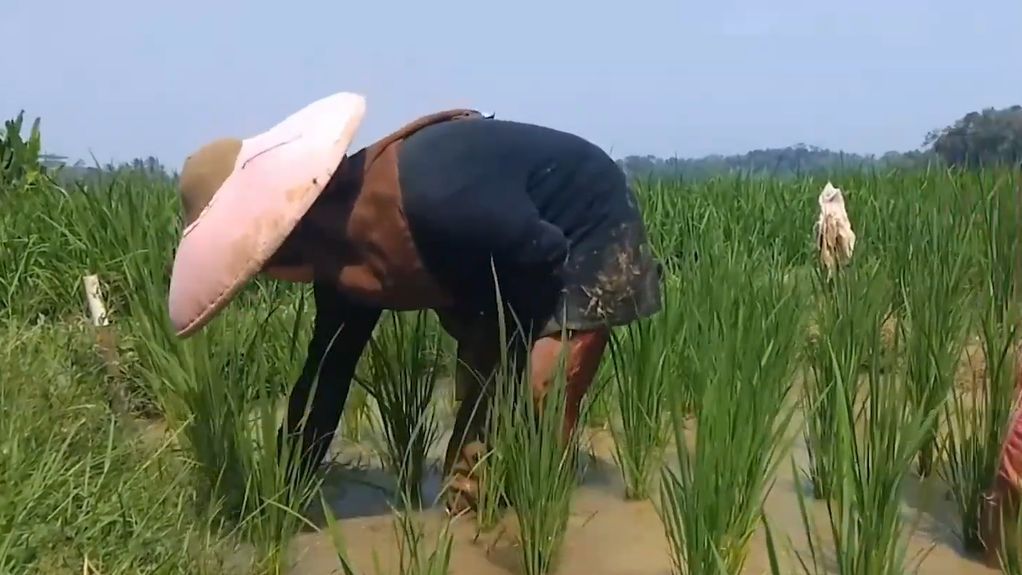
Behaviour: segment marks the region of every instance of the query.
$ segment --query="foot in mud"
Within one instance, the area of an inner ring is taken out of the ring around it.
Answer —
[[[475,470],[485,451],[485,445],[479,441],[475,441],[463,446],[448,472],[448,479],[446,489],[446,505],[448,513],[452,515],[458,515],[476,511],[479,492],[479,483]]]

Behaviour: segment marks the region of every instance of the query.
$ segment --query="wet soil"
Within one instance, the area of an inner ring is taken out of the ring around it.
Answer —
[[[558,573],[562,575],[670,575],[672,566],[663,526],[651,502],[626,502],[620,474],[613,462],[609,437],[605,432],[595,432],[591,438],[592,455],[575,498]],[[385,488],[390,475],[374,467],[359,467],[351,450],[347,449],[347,463],[331,471],[324,489],[333,513],[340,519],[350,558],[360,574],[397,574],[398,556],[397,538]],[[904,517],[916,526],[910,540],[909,560],[921,560],[918,573],[926,575],[975,575],[999,573],[963,553],[955,534],[955,510],[939,480],[916,481],[913,475],[903,503]],[[512,513],[492,534],[478,536],[471,516],[455,521],[452,573],[471,575],[512,575],[520,573]],[[805,534],[798,508],[796,488],[805,492],[824,545],[828,545],[826,504],[811,500],[808,485],[796,483],[789,465],[784,465],[766,503],[767,516],[781,551],[782,572],[802,573],[789,549],[805,554]],[[295,561],[289,573],[307,575],[343,573],[327,533],[310,530],[297,536],[293,548]],[[744,573],[755,574],[770,573],[762,529],[754,537]],[[439,504],[421,515],[427,526],[426,545],[432,545],[432,536],[445,516]],[[431,500],[439,493],[439,477],[432,476],[424,496]],[[806,464],[806,451],[800,444],[793,454],[800,467]],[[314,523],[325,527],[321,514],[311,512]]]

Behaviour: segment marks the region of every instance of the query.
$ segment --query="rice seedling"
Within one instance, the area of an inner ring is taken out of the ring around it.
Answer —
[[[1003,208],[995,191],[984,205],[980,234],[986,249],[979,266],[982,276],[981,288],[976,297],[975,322],[981,343],[979,357],[971,360],[982,361],[983,370],[970,366],[973,377],[981,373],[979,380],[955,390],[946,412],[947,432],[942,445],[946,460],[940,473],[950,487],[960,518],[959,535],[967,550],[979,551],[985,548],[980,536],[980,514],[985,492],[995,474],[999,453],[1016,400],[1015,368],[1019,323],[1018,309],[1011,299],[1014,290],[1012,270],[1020,252],[1013,253],[1005,248],[1013,245],[1013,230],[1004,225]]]
[[[601,361],[591,387],[586,396],[586,410],[588,414],[587,426],[592,429],[610,430],[617,409],[616,376],[616,364],[611,355],[611,361]],[[613,346],[609,349],[613,353]]]
[[[487,415],[489,450],[480,463],[480,490],[490,508],[484,511],[496,517],[503,499],[512,507],[519,527],[521,567],[526,575],[547,575],[556,569],[570,514],[571,498],[577,483],[579,452],[579,435],[586,413],[579,413],[579,422],[566,437],[564,433],[567,384],[565,362],[567,358],[562,353],[549,381],[533,381],[531,358],[524,343],[530,340],[526,329],[503,302],[498,279],[495,302],[498,331],[499,353]],[[494,467],[500,475],[493,475]]]
[[[385,466],[396,473],[402,499],[417,507],[421,505],[421,485],[425,472],[427,454],[439,438],[439,422],[431,405],[434,396],[441,363],[440,332],[428,312],[396,313],[387,313],[369,345],[363,373],[355,378],[375,401],[381,416],[385,446],[380,450]]]
[[[690,442],[685,433],[685,420],[677,410],[671,410],[675,445],[678,452],[677,471],[666,466],[662,474],[660,512],[669,542],[671,557],[677,574],[740,573],[748,554],[749,542],[762,515],[762,506],[780,461],[789,446],[787,435],[795,407],[788,401],[797,352],[797,336],[801,323],[800,306],[780,273],[753,257],[714,253],[696,276],[689,278],[683,300],[690,302],[685,314],[685,327],[679,342],[699,396],[694,410],[695,439]]]
[[[1022,515],[1019,511],[1017,497],[1008,500],[1006,505],[1002,508],[998,518],[990,518],[1000,523],[1000,536],[999,544],[987,555],[992,555],[1001,572],[1005,575],[1022,575],[1022,547],[1019,540],[1019,535],[1022,531]]]
[[[506,471],[504,478],[505,493],[518,521],[521,543],[521,561],[525,575],[546,575],[555,571],[570,513],[571,499],[577,480],[578,450],[578,426],[568,438],[562,432],[566,401],[564,369],[560,369],[544,395],[541,406],[534,401],[533,383],[528,375],[532,367],[527,365],[519,377],[498,378],[496,409],[507,411],[500,421],[511,426],[497,432],[504,437],[499,445],[505,449]]]
[[[836,369],[834,382],[837,389],[838,407],[833,440],[837,445],[831,495],[826,504],[833,543],[833,568],[825,565],[821,539],[807,510],[804,498],[799,491],[799,503],[809,543],[809,554],[798,554],[802,572],[816,574],[835,572],[845,575],[877,575],[906,573],[911,568],[906,537],[910,531],[901,512],[901,493],[913,459],[935,424],[939,411],[908,400],[912,391],[903,372],[883,369],[884,344],[882,338],[883,316],[876,316],[860,328],[869,334],[869,344],[865,356],[867,371],[861,392]],[[832,361],[837,362],[835,350],[831,349]]]
[[[890,289],[882,275],[883,269],[877,262],[864,262],[843,270],[829,281],[819,269],[815,277],[816,295],[813,330],[806,347],[806,367],[808,372],[803,382],[800,401],[805,420],[804,434],[809,458],[809,475],[816,499],[829,498],[836,472],[839,444],[835,437],[842,401],[836,381],[841,380],[853,391],[857,385],[858,375],[866,361],[871,343],[869,327],[886,314],[890,300]]]
[[[208,505],[218,509],[225,520],[233,522],[249,539],[257,543],[266,563],[277,570],[285,563],[288,540],[307,522],[301,514],[318,489],[318,480],[295,465],[299,448],[280,441],[278,430],[281,397],[280,388],[266,383],[279,380],[272,371],[277,366],[289,366],[289,381],[295,381],[302,365],[294,342],[274,346],[267,340],[275,335],[296,338],[305,311],[302,299],[289,327],[267,304],[270,313],[264,319],[242,310],[228,310],[221,321],[212,323],[205,332],[185,341],[172,340],[164,315],[153,310],[135,323],[143,342],[143,370],[172,428],[180,427],[184,447],[194,461],[201,480],[198,493],[209,496]],[[142,290],[136,292],[140,309],[162,300]],[[273,348],[289,351],[283,357],[272,354]]]
[[[491,387],[483,391],[488,397],[483,400],[491,403],[486,407],[486,450],[474,467],[473,474],[477,477],[478,489],[475,513],[476,529],[479,534],[489,532],[497,526],[503,517],[508,501],[508,478],[511,472],[511,462],[510,455],[514,438],[512,431],[517,422],[515,410],[503,408],[496,402],[507,395],[498,393],[497,387],[499,382],[513,380],[513,372],[509,364],[505,363],[497,368],[507,374],[502,377],[496,376],[483,384]]]
[[[941,409],[951,394],[954,385],[957,365],[965,342],[968,307],[968,274],[971,270],[968,251],[960,248],[966,244],[971,233],[970,217],[965,207],[950,211],[942,207],[928,209],[912,218],[917,230],[912,242],[915,251],[906,262],[901,262],[901,276],[898,281],[903,305],[903,316],[900,322],[911,399],[925,411]],[[917,463],[920,476],[927,477],[933,473],[938,450],[936,426],[922,442]]]
[[[636,500],[649,498],[650,481],[661,465],[663,452],[670,439],[668,408],[688,411],[693,401],[687,397],[675,363],[678,356],[674,350],[682,317],[675,286],[670,286],[665,292],[666,308],[653,318],[624,327],[625,337],[612,339],[611,355],[613,371],[615,417],[610,427],[614,440],[614,457],[625,481],[626,498]],[[667,386],[679,386],[674,397],[681,398],[682,404],[668,404]]]

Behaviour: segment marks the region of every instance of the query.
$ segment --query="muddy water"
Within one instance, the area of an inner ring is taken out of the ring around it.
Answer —
[[[625,502],[621,479],[610,455],[609,440],[604,432],[592,436],[593,458],[587,466],[584,483],[577,491],[558,573],[562,575],[668,575],[673,571],[662,524],[650,502]],[[387,484],[388,476],[378,469],[356,469],[349,463],[341,470],[331,472],[325,491],[333,511],[340,519],[350,558],[360,573],[375,575],[378,560],[381,575],[397,573],[397,541],[385,491],[378,486]],[[930,575],[977,575],[998,573],[980,563],[978,559],[964,556],[954,534],[954,506],[946,496],[946,489],[937,482],[910,484],[903,508],[906,520],[918,523],[910,542],[910,559],[921,560],[919,573]],[[477,537],[471,517],[460,518],[454,525],[453,573],[471,575],[510,575],[520,573],[513,520],[509,519],[491,535]],[[789,466],[783,466],[765,508],[781,552],[781,565],[784,573],[801,573],[788,548],[806,552],[804,532],[796,498],[796,483]],[[296,537],[293,550],[296,561],[290,573],[308,575],[340,573],[339,565],[328,535],[311,530]],[[762,530],[754,537],[745,574],[770,573]],[[828,546],[828,521],[824,504],[808,500],[824,545]],[[426,544],[443,517],[440,506],[425,512],[424,519],[429,527]],[[434,498],[439,492],[439,477],[432,477],[425,497]],[[796,461],[803,466],[807,455],[801,445],[795,452]],[[325,525],[320,517],[312,514],[317,525]]]

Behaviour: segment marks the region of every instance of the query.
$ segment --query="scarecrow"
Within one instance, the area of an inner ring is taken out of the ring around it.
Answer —
[[[316,314],[304,368],[293,390],[282,435],[301,444],[305,469],[314,469],[324,458],[340,418],[356,366],[383,310],[433,310],[458,345],[457,387],[460,404],[444,465],[449,482],[448,508],[455,513],[474,506],[479,486],[472,471],[485,445],[486,392],[501,353],[501,320],[512,341],[511,351],[528,358],[534,401],[540,402],[566,358],[565,432],[575,429],[582,399],[593,379],[612,328],[654,314],[660,309],[661,267],[651,253],[639,207],[620,167],[597,146],[575,135],[540,126],[496,119],[465,108],[425,115],[351,155],[347,151],[366,113],[364,97],[340,92],[310,104],[267,131],[245,138],[216,139],[194,152],[185,163],[179,181],[185,226],[173,263],[168,310],[177,335],[185,338],[204,327],[257,273],[285,281],[312,283]]]

